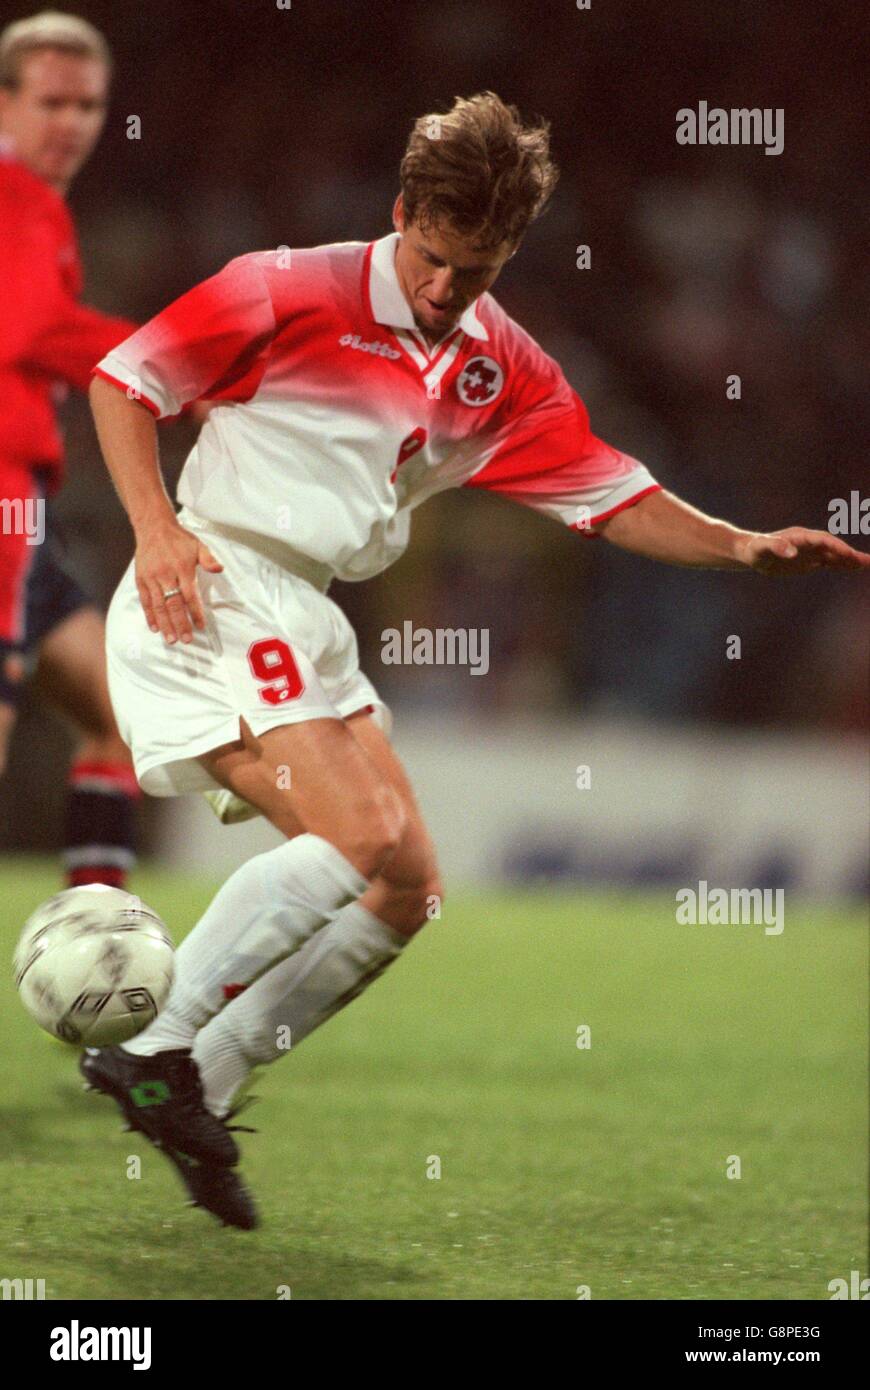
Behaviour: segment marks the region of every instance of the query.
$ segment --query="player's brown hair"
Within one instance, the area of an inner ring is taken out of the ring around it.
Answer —
[[[15,91],[20,82],[22,61],[30,54],[45,49],[57,50],[83,57],[95,58],[104,63],[111,74],[112,62],[109,47],[103,35],[92,24],[78,16],[54,11],[45,11],[8,25],[0,34],[0,87]]]
[[[494,92],[486,91],[467,98],[457,97],[448,113],[423,115],[415,121],[399,170],[405,216],[423,230],[443,221],[462,234],[473,236],[477,249],[487,250],[506,242],[516,247],[530,222],[541,214],[554,189],[560,173],[549,154],[549,123],[542,120],[525,126],[516,107],[504,103]]]

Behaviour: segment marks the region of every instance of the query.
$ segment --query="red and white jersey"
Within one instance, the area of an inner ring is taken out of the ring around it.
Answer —
[[[327,566],[341,579],[359,580],[382,571],[402,554],[409,540],[411,510],[440,490],[465,485],[502,493],[583,532],[659,487],[641,464],[593,436],[586,409],[556,364],[487,292],[465,311],[457,327],[432,349],[421,336],[398,281],[394,263],[398,233],[368,244],[355,242],[243,255],[169,306],[105,357],[96,369],[102,377],[139,396],[158,418],[175,414],[195,398],[217,402],[183,468],[177,498],[201,518],[259,533]]]

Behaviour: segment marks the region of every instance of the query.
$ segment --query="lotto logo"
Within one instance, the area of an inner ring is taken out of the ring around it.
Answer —
[[[491,404],[501,393],[504,382],[504,374],[498,363],[487,357],[475,357],[470,359],[458,377],[456,383],[457,392],[461,400],[466,404],[473,407],[481,407]]]
[[[171,1094],[170,1089],[166,1082],[161,1079],[150,1081],[144,1081],[135,1085],[129,1089],[129,1096],[138,1108],[161,1104],[170,1099]]]
[[[360,335],[347,333],[339,339],[339,345],[375,355],[392,359],[397,359],[401,356],[400,352],[377,340],[370,342],[361,340]]]

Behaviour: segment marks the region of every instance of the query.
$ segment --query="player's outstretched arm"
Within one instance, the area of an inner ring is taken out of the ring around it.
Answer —
[[[870,567],[870,555],[856,550],[840,538],[823,531],[792,527],[768,534],[745,531],[719,520],[712,519],[667,491],[651,494],[599,524],[598,530],[607,540],[620,547],[656,560],[683,566],[740,570],[747,568],[770,574],[801,574],[819,568],[858,570]]]
[[[205,619],[196,581],[197,565],[213,573],[223,568],[198,538],[179,525],[160,472],[156,423],[147,407],[97,376],[91,383],[89,395],[101,449],[114,483],[132,525],[136,540],[136,582],[145,615],[152,632],[160,631],[169,644],[192,641],[192,626],[203,630]]]

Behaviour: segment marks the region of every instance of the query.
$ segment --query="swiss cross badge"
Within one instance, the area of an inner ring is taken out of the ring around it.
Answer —
[[[458,376],[456,382],[457,393],[464,403],[473,407],[482,407],[490,404],[499,396],[504,384],[504,374],[502,368],[491,357],[477,356],[470,359]]]

